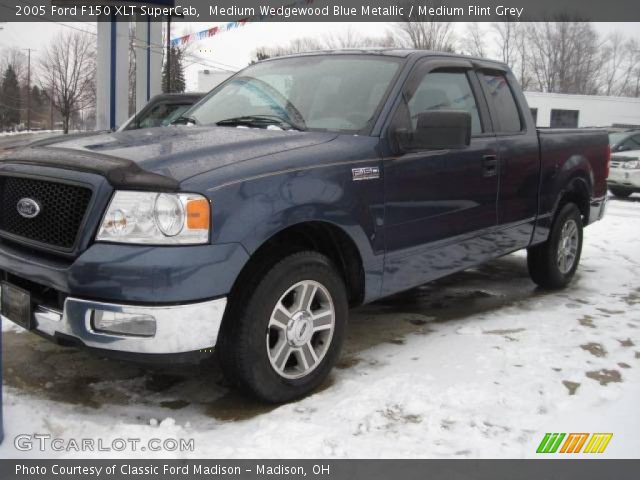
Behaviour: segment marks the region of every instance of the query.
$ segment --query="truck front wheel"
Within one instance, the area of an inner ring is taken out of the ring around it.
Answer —
[[[551,289],[557,289],[565,287],[572,280],[579,263],[583,239],[583,228],[581,215],[577,206],[572,203],[567,203],[561,209],[554,220],[548,240],[541,244],[528,249],[527,261],[529,273],[533,281],[541,287]]]
[[[272,403],[286,402],[304,396],[319,386],[327,376],[339,356],[348,316],[348,304],[344,282],[330,260],[323,255],[310,251],[302,251],[288,256],[266,269],[248,284],[241,287],[237,297],[231,299],[231,316],[225,320],[217,348],[223,372],[228,380],[242,389],[264,401]]]

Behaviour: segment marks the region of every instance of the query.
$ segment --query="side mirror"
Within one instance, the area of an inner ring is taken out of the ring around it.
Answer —
[[[431,110],[418,114],[416,130],[412,133],[406,132],[406,130],[397,132],[399,146],[404,150],[429,150],[452,149],[462,149],[470,144],[471,136],[471,117],[469,113],[457,110]]]
[[[631,149],[632,148],[626,145],[620,145],[614,150],[620,152],[626,151],[630,151]]]

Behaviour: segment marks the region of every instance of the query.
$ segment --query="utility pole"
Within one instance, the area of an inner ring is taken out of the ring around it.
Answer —
[[[50,120],[49,122],[50,126],[50,130],[54,130],[54,126],[53,122],[54,120],[53,95],[53,91],[52,89],[49,93],[50,105],[50,109],[49,114]]]
[[[30,131],[31,127],[31,73],[30,75],[31,69],[31,52],[35,50],[29,48],[25,49],[28,53],[28,62],[27,85],[27,131]]]

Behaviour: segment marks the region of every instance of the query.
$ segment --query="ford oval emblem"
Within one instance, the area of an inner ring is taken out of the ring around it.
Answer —
[[[30,198],[23,198],[18,201],[17,206],[17,210],[20,215],[25,218],[31,219],[36,217],[40,212],[41,208],[38,202]]]

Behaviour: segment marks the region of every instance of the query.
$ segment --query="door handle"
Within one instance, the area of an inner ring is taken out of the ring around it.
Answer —
[[[497,156],[493,154],[489,154],[482,157],[482,168],[484,177],[489,177],[497,175],[497,171],[498,163]]]

